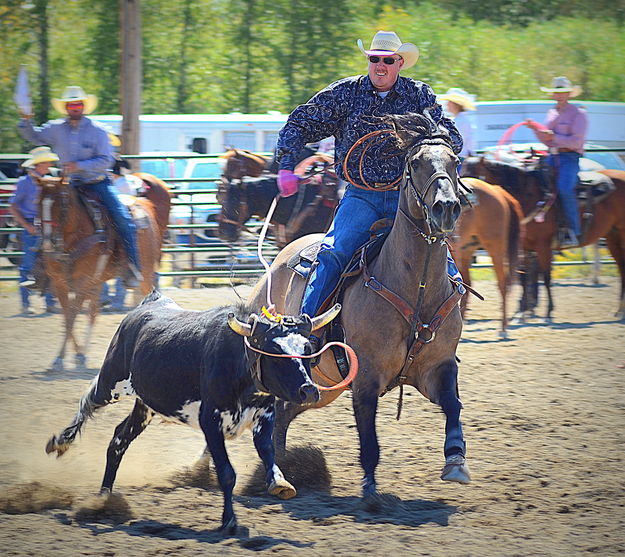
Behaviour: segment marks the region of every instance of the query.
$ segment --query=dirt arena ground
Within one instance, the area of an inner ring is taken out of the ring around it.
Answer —
[[[298,459],[298,497],[284,502],[255,492],[253,477],[258,464],[249,433],[227,446],[238,476],[235,505],[241,527],[239,535],[225,539],[217,533],[223,500],[212,476],[194,466],[203,448],[202,437],[191,429],[154,422],[126,453],[116,484],[119,495],[98,511],[93,497],[100,485],[106,449],[114,428],[132,408],[130,399],[107,409],[87,425],[83,436],[60,460],[44,454],[45,442],[69,423],[80,397],[95,374],[122,314],[104,314],[98,321],[86,372],[72,369],[58,374],[46,371],[60,342],[61,316],[19,317],[16,292],[0,292],[0,322],[2,329],[2,363],[0,377],[0,551],[1,555],[65,556],[247,555],[254,551],[262,554],[340,556],[359,555],[504,556],[614,555],[625,553],[625,387],[625,326],[612,318],[618,295],[617,279],[607,277],[596,287],[577,279],[557,281],[554,289],[556,306],[552,325],[539,320],[511,328],[509,341],[498,341],[498,297],[491,282],[477,283],[487,302],[474,301],[459,349],[464,424],[473,481],[468,487],[439,481],[444,430],[443,415],[415,391],[407,391],[401,421],[395,421],[397,390],[380,400],[378,431],[382,452],[377,478],[381,494],[376,506],[361,504],[357,440],[349,392],[327,408],[300,415],[290,430],[290,447],[318,447],[301,451]],[[187,290],[170,289],[165,292],[185,307],[200,309],[235,298],[230,288]]]

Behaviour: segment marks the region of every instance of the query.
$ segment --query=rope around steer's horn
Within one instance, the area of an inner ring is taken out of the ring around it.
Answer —
[[[325,344],[322,349],[315,353],[308,355],[295,355],[270,353],[254,347],[249,342],[248,337],[244,337],[244,342],[247,348],[259,354],[277,358],[306,359],[316,358],[324,353],[328,349],[333,346],[340,346],[346,351],[350,365],[349,371],[346,377],[342,381],[331,386],[326,387],[313,382],[316,388],[321,391],[332,391],[347,388],[355,378],[358,372],[358,359],[353,349],[348,345],[344,343],[336,341]],[[333,381],[323,374],[317,367],[319,373],[328,381]]]

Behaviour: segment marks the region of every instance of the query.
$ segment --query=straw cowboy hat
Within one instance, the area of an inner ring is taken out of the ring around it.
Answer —
[[[69,102],[78,102],[82,101],[84,104],[84,114],[89,114],[95,110],[98,101],[96,95],[86,95],[82,88],[78,86],[69,86],[64,90],[62,98],[58,99],[52,99],[52,105],[57,112],[64,114],[67,114],[65,104]]]
[[[56,154],[51,151],[50,147],[45,146],[41,146],[35,148],[29,152],[30,158],[22,163],[21,167],[33,167],[40,163],[47,162],[54,162],[59,160],[59,158]]]
[[[477,109],[474,103],[476,97],[459,88],[451,88],[443,95],[438,96],[438,100],[443,101],[449,101],[454,103],[460,106],[464,110],[468,110],[473,111]]]
[[[540,87],[541,91],[552,94],[555,93],[566,92],[570,93],[570,97],[576,97],[582,92],[582,88],[578,85],[572,85],[571,81],[567,77],[563,76],[559,76],[553,78],[551,87]]]
[[[419,50],[417,46],[411,43],[402,43],[397,34],[393,32],[382,31],[378,31],[372,40],[371,45],[369,50],[365,50],[363,46],[362,40],[358,39],[357,44],[362,53],[366,56],[388,56],[396,54],[402,57],[404,61],[402,69],[406,69],[414,65],[417,61],[419,57]]]

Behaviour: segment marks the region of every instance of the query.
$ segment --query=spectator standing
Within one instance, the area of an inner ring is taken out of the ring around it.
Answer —
[[[476,110],[475,101],[475,96],[459,88],[450,88],[445,94],[438,97],[438,101],[446,101],[446,108],[447,112],[453,120],[463,139],[463,147],[459,155],[462,160],[476,151],[476,143],[477,128],[475,121],[471,112]]]
[[[19,285],[22,313],[24,315],[34,315],[35,311],[30,306],[30,286],[34,285],[35,281],[32,276],[32,272],[39,255],[39,245],[40,237],[37,224],[39,187],[34,178],[48,174],[50,168],[59,158],[48,146],[41,146],[30,151],[30,157],[21,165],[27,169],[27,174],[17,180],[15,193],[9,200],[11,212],[18,224],[23,228],[22,235],[22,241],[24,254],[19,267],[20,281]],[[58,313],[55,298],[49,290],[44,290],[44,295],[47,313]]]

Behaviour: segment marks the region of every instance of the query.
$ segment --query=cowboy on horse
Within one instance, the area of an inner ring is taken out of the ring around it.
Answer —
[[[368,74],[345,78],[331,84],[294,110],[280,132],[276,150],[280,158],[278,185],[282,196],[289,196],[297,192],[299,177],[293,172],[294,158],[305,144],[331,136],[335,136],[335,156],[337,175],[349,183],[329,230],[321,245],[316,264],[304,294],[302,312],[314,316],[334,288],[340,275],[357,249],[367,242],[371,225],[378,220],[396,216],[400,194],[399,187],[404,171],[404,158],[398,153],[390,153],[388,138],[384,138],[372,149],[360,146],[360,156],[351,156],[361,140],[384,127],[379,117],[390,114],[423,113],[427,111],[434,124],[447,129],[455,153],[462,149],[462,138],[452,120],[443,116],[442,111],[430,86],[420,81],[399,76],[400,71],[414,65],[419,57],[419,48],[411,43],[403,43],[395,32],[378,31],[374,37],[369,50],[365,50],[360,39],[357,44],[368,61]],[[321,344],[320,338],[310,337],[314,349]],[[457,270],[450,257],[454,276]]]
[[[70,86],[65,89],[62,98],[52,100],[53,107],[67,118],[51,121],[40,127],[33,126],[32,115],[20,111],[21,118],[18,124],[18,130],[25,139],[37,145],[50,144],[58,155],[65,174],[69,177],[71,185],[95,194],[106,208],[120,237],[129,260],[128,269],[125,281],[127,287],[136,288],[143,279],[141,272],[136,240],[136,228],[128,209],[121,201],[111,184],[109,170],[113,162],[112,148],[106,130],[85,115],[94,111],[98,99],[93,95],[86,95],[81,87]]]
[[[560,202],[568,224],[568,237],[564,237],[560,242],[560,249],[580,246],[582,229],[576,195],[576,186],[578,182],[579,160],[583,153],[583,149],[588,123],[585,110],[568,102],[570,98],[578,96],[581,92],[581,86],[574,86],[568,78],[561,76],[553,79],[551,88],[541,87],[542,92],[550,93],[557,104],[548,111],[544,127],[529,118],[526,122],[527,127],[533,130],[538,139],[549,147],[550,154],[546,162],[556,171],[556,186]]]

